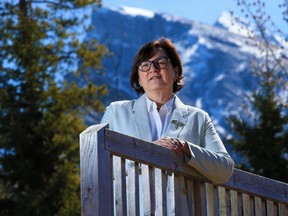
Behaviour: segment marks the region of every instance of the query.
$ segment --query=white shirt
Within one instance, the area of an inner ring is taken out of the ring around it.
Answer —
[[[171,118],[172,114],[172,110],[174,102],[175,96],[163,105],[161,107],[158,113],[157,104],[151,100],[145,95],[146,97],[147,108],[149,117],[152,136],[152,141],[158,140],[160,138],[164,136],[168,128]]]

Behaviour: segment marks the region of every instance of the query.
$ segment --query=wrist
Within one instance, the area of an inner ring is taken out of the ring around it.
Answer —
[[[191,154],[188,142],[186,141],[184,141],[182,151],[187,157],[191,158],[192,155]]]

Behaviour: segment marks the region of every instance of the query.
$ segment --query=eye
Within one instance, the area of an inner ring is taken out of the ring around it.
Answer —
[[[145,68],[149,67],[150,66],[150,62],[146,61],[142,62],[140,65],[140,67]]]
[[[156,63],[161,67],[159,68],[164,68],[167,64],[167,59],[164,57],[157,59],[157,62]]]
[[[160,59],[156,62],[161,65],[165,65],[166,63],[166,59],[164,58],[162,59]]]

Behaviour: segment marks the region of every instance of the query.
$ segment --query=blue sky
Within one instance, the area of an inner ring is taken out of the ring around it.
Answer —
[[[221,14],[222,11],[233,11],[240,16],[242,15],[240,8],[237,4],[237,0],[102,0],[103,6],[111,7],[112,6],[119,6],[123,5],[151,10],[157,12],[163,12],[201,22],[208,24],[213,24]],[[279,27],[287,33],[288,24],[283,21],[282,10],[278,6],[279,4],[284,3],[285,0],[266,0],[266,6],[267,12],[272,18],[272,19],[276,24]]]

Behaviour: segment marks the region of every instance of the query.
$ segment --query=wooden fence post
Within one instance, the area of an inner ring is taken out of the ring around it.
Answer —
[[[113,177],[112,161],[112,157],[110,154],[110,152],[105,150],[105,128],[108,124],[92,125],[80,134],[80,162],[81,184],[81,216],[101,216],[103,215],[108,216],[113,216],[113,182],[112,175]]]

